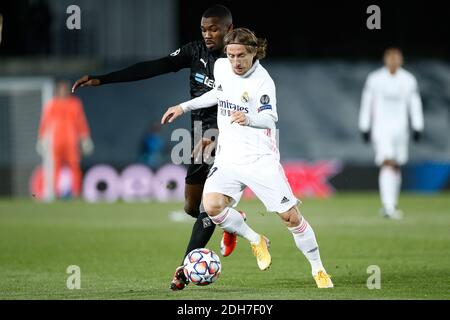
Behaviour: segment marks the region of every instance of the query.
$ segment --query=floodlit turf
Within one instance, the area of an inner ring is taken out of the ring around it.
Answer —
[[[236,250],[230,257],[222,258],[223,271],[217,282],[207,287],[188,286],[184,291],[170,292],[169,285],[173,271],[182,259],[193,221],[172,222],[168,213],[183,208],[181,203],[88,204],[81,202],[60,202],[53,204],[42,204],[27,200],[0,200],[0,299],[450,299],[450,194],[435,196],[402,194],[401,207],[405,213],[405,219],[401,221],[384,220],[378,215],[379,201],[376,193],[341,194],[329,200],[304,199],[301,209],[316,232],[323,261],[335,284],[335,289],[317,289],[310,273],[309,264],[295,246],[291,235],[275,214],[265,213],[259,201],[242,202],[239,207],[247,212],[248,222],[252,227],[270,238],[273,263],[268,271],[260,272],[246,240],[240,239]],[[66,270],[69,265],[78,265],[81,270],[81,290],[69,290],[66,286],[67,275]],[[366,285],[369,265],[378,265],[381,270],[381,289],[369,290]],[[221,230],[217,229],[208,247],[218,253]]]

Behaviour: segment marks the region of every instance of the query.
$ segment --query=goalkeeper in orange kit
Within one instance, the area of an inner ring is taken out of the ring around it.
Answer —
[[[59,196],[57,185],[59,174],[63,165],[67,165],[70,168],[72,176],[72,197],[78,197],[81,192],[81,181],[82,175],[80,165],[80,144],[81,150],[84,154],[90,154],[93,150],[94,146],[90,136],[90,132],[83,109],[82,104],[79,98],[71,95],[69,86],[67,82],[61,81],[57,84],[55,97],[47,103],[44,108],[39,130],[39,134],[37,146],[37,151],[43,156],[50,160],[44,166],[44,170],[48,172],[47,176],[50,181],[45,182],[51,184],[49,192],[46,196],[47,201]]]

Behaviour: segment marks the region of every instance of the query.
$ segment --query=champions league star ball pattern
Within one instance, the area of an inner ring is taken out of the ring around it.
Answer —
[[[197,248],[188,253],[184,260],[184,267],[183,271],[188,281],[196,285],[203,286],[208,285],[216,281],[219,276],[221,272],[221,263],[219,258],[217,254],[210,250],[206,248]]]

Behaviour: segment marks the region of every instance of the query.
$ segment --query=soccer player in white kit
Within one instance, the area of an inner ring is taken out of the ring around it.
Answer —
[[[401,174],[400,167],[406,163],[408,158],[409,124],[411,125],[414,140],[419,142],[424,125],[422,106],[416,79],[411,73],[402,68],[403,58],[401,51],[396,48],[388,48],[384,54],[384,62],[385,66],[372,72],[368,75],[362,95],[359,119],[359,128],[363,135],[365,142],[372,141],[375,152],[375,163],[380,166],[379,179],[379,188],[381,201],[383,207],[381,211],[386,218],[401,219],[402,213],[397,208],[398,200],[401,187]]]
[[[251,229],[240,214],[233,208],[239,201],[243,190],[247,185],[264,204],[268,211],[277,212],[292,234],[297,247],[305,256],[311,264],[312,274],[319,288],[332,288],[333,284],[321,261],[319,249],[313,229],[300,213],[297,207],[299,201],[292,192],[279,161],[279,152],[275,141],[277,114],[276,96],[274,82],[259,60],[265,57],[266,41],[257,38],[251,30],[240,28],[229,32],[225,38],[225,50],[228,58],[217,59],[214,69],[215,88],[199,97],[168,109],[162,118],[161,123],[171,122],[187,111],[218,105],[217,115],[219,132],[218,145],[214,164],[209,173],[203,192],[203,204],[212,221],[226,231],[245,238],[251,243],[252,249],[260,269],[265,271],[271,264],[271,258],[268,248],[269,240]]]

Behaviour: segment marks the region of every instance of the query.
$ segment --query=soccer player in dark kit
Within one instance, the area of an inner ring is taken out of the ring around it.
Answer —
[[[214,87],[214,79],[213,70],[214,64],[217,59],[225,56],[223,50],[224,45],[223,40],[228,31],[233,29],[231,12],[225,7],[221,5],[213,5],[204,12],[201,19],[201,29],[203,40],[194,41],[186,44],[169,55],[160,59],[138,63],[124,69],[103,75],[85,75],[75,82],[72,89],[73,93],[78,87],[91,86],[97,86],[106,84],[141,80],[172,72],[176,72],[184,68],[190,68],[190,93],[192,98],[200,96]],[[215,226],[206,213],[201,203],[203,188],[211,165],[205,162],[203,157],[202,163],[194,163],[194,156],[192,154],[185,181],[185,212],[196,219],[192,231],[191,237],[184,256],[193,249],[205,247],[214,232]],[[217,105],[212,107],[192,112],[191,117],[191,137],[194,137],[194,121],[201,121],[202,138],[204,132],[209,129],[217,129]],[[235,248],[237,240],[235,234],[224,232],[221,242],[221,252],[224,257],[230,255]],[[187,284],[183,271],[183,267],[179,266],[176,270],[170,285],[172,290],[182,290]],[[194,142],[194,145],[212,150],[213,142],[209,139],[203,138],[198,143]],[[241,213],[245,218],[245,213]]]

